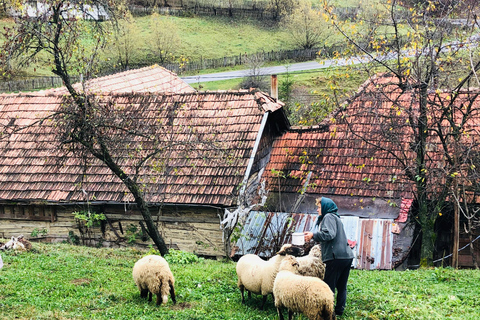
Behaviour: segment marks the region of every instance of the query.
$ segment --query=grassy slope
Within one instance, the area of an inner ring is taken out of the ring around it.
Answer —
[[[176,278],[177,305],[173,306],[170,300],[167,306],[158,307],[141,299],[131,277],[131,272],[134,262],[146,253],[131,249],[96,249],[59,244],[55,245],[34,244],[34,252],[13,254],[12,252],[2,253],[5,266],[0,272],[0,319],[213,319],[277,319],[276,312],[270,296],[266,311],[259,311],[260,296],[248,301],[245,306],[240,304],[240,294],[236,286],[235,263],[206,260],[187,264],[169,263]],[[476,301],[479,294],[480,271],[470,270],[431,269],[404,272],[386,271],[365,271],[353,270],[350,279],[347,311],[343,319],[476,319],[480,313],[480,306]]]

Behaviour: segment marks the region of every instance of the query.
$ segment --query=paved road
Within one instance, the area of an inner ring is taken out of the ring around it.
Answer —
[[[245,77],[249,75],[250,70],[239,70],[235,71],[223,72],[218,73],[198,75],[193,76],[181,77],[181,79],[188,83],[194,83],[216,81],[232,79],[237,78],[241,78]],[[260,68],[259,72],[263,75],[267,75],[278,74],[288,72],[319,69],[328,67],[329,65],[321,64],[315,61],[291,64],[287,66],[276,66]]]
[[[342,59],[334,60],[334,59],[319,61],[312,61],[292,64],[284,66],[279,66],[260,68],[259,74],[266,75],[278,74],[282,73],[298,71],[321,69],[333,66],[342,66],[363,63],[371,61],[373,57],[364,56],[362,57],[354,57],[347,59]],[[245,77],[249,75],[250,69],[225,72],[191,76],[181,77],[186,83],[195,83],[215,81],[225,80]],[[445,45],[445,50],[457,50],[460,48],[464,48],[467,44],[476,48],[480,40],[480,35],[476,34],[463,42],[452,42],[448,45]],[[386,55],[375,56],[375,59],[383,61],[393,59],[397,56],[393,52]],[[415,56],[415,52],[404,51],[403,54],[407,57]]]
[[[349,64],[359,64],[363,59],[364,63],[367,59],[353,58],[352,59],[324,60],[320,62],[316,61],[313,61],[291,64],[283,66],[276,66],[260,68],[259,74],[266,75],[278,74],[282,73],[298,71],[321,69],[333,66],[343,66]],[[180,78],[189,84],[194,83],[216,81],[247,77],[249,74],[250,70],[241,70],[208,74],[182,77]]]

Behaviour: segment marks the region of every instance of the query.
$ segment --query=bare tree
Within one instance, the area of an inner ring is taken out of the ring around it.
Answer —
[[[168,249],[153,221],[143,192],[138,182],[134,176],[135,172],[125,171],[112,153],[111,141],[108,137],[109,132],[105,130],[105,126],[98,126],[99,123],[108,123],[108,111],[112,104],[100,102],[95,96],[91,96],[75,87],[72,82],[72,74],[83,74],[86,79],[90,77],[98,56],[100,49],[104,48],[108,30],[116,24],[117,19],[124,13],[113,10],[120,4],[115,0],[51,0],[36,17],[27,17],[21,14],[15,19],[15,25],[11,28],[6,30],[1,59],[4,64],[16,58],[25,64],[42,52],[51,60],[52,72],[60,77],[69,94],[64,110],[59,110],[58,119],[63,129],[63,143],[70,144],[88,152],[106,165],[125,185],[134,198],[137,205],[146,223],[149,234],[162,255],[168,254]],[[89,8],[98,8],[105,11],[109,19],[106,23],[95,20]],[[81,45],[86,36],[90,36],[89,40],[94,43],[94,48],[89,52]],[[8,4],[13,8],[20,8],[18,2],[14,0],[10,0]],[[132,145],[133,150],[138,146]]]
[[[435,223],[450,199],[459,195],[456,177],[462,170],[461,164],[467,160],[463,157],[478,153],[478,143],[468,145],[465,141],[465,133],[473,135],[472,123],[478,114],[478,92],[470,88],[480,86],[476,75],[480,68],[474,16],[473,12],[461,12],[466,18],[465,26],[458,28],[449,23],[449,17],[459,13],[458,2],[453,2],[437,7],[433,1],[418,3],[415,7],[405,8],[400,1],[387,1],[382,9],[377,11],[375,23],[368,21],[369,28],[362,28],[363,21],[357,21],[354,26],[349,22],[339,21],[330,5],[325,2],[325,10],[330,16],[337,31],[342,34],[350,45],[346,51],[363,58],[363,67],[371,76],[371,82],[376,101],[389,101],[392,109],[388,114],[381,114],[373,107],[365,107],[363,111],[379,121],[378,132],[366,134],[355,129],[354,124],[349,121],[352,117],[347,108],[340,110],[346,122],[350,124],[352,133],[380,151],[389,153],[396,158],[397,162],[414,186],[413,190],[418,208],[413,218],[418,222],[422,233],[421,254],[421,266],[432,265],[436,235]],[[395,81],[384,81],[382,77],[372,77],[379,71],[387,72]],[[469,198],[472,199],[474,188],[470,187]],[[478,184],[471,179],[470,184]],[[462,152],[461,159],[458,152]]]

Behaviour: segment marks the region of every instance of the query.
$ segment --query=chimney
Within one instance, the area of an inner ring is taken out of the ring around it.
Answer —
[[[271,75],[271,97],[275,99],[276,102],[278,99],[278,82],[277,75]]]

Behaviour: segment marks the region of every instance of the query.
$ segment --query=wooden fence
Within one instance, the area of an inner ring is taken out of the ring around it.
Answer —
[[[313,60],[319,57],[318,53],[321,52],[320,57],[327,58],[332,56],[335,51],[338,51],[342,48],[339,46],[324,48],[288,50],[264,52],[260,52],[248,55],[242,54],[214,59],[202,59],[189,62],[181,66],[177,63],[161,65],[167,69],[178,74],[197,71],[207,69],[213,69],[223,67],[232,67],[240,65],[244,65],[248,68],[248,63],[253,56],[258,60],[266,62],[273,61],[284,61],[299,62]],[[36,77],[31,79],[15,81],[0,82],[0,92],[19,92],[32,91],[50,88],[58,87],[62,85],[61,78],[54,76]],[[126,71],[124,69],[109,67],[105,66],[102,70],[104,70],[100,76],[103,76],[119,72]],[[129,65],[129,69],[134,69],[147,66],[146,64]],[[79,81],[78,77],[73,79],[75,82]]]

